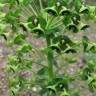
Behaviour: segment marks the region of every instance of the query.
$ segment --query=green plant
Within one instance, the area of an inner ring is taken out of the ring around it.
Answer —
[[[92,19],[96,19],[96,6],[84,5],[82,0],[53,0],[49,1],[49,0],[44,1],[38,0],[39,1],[29,0],[11,0],[13,1],[5,0],[1,0],[0,3],[0,11],[1,14],[0,19],[1,17],[0,23],[1,21],[0,30],[1,30],[0,35],[4,37],[7,43],[7,46],[10,48],[16,45],[15,49],[16,49],[15,55],[9,55],[8,64],[8,69],[9,73],[13,76],[8,78],[9,81],[10,91],[12,94],[12,96],[16,96],[20,95],[20,92],[25,89],[31,89],[35,87],[33,86],[39,85],[40,89],[38,95],[43,96],[44,96],[47,92],[48,96],[55,96],[58,94],[61,96],[68,96],[70,95],[68,85],[69,87],[69,81],[70,83],[73,79],[65,74],[64,75],[54,74],[60,70],[57,65],[57,68],[56,66],[57,62],[55,56],[59,55],[72,53],[73,54],[77,53],[80,46],[83,45],[84,52],[96,52],[96,45],[92,43],[93,44],[91,44],[86,36],[83,36],[83,37],[82,41],[78,41],[74,40],[71,39],[70,36],[66,35],[67,31],[72,32],[74,33],[72,34],[78,34],[81,30],[85,30],[90,26],[84,23],[83,22],[82,17],[85,18]],[[34,63],[39,63],[41,62],[37,62],[29,56],[27,55],[32,52],[34,56],[34,51],[40,51],[44,53],[47,57],[48,65],[39,64],[40,68],[37,73],[33,71],[34,68],[32,67]],[[35,35],[39,38],[43,38],[45,41],[47,46],[45,47],[36,49],[33,45],[27,43],[26,41],[28,33],[37,34]],[[23,70],[28,70],[32,72],[33,72],[33,77],[30,81],[25,78],[20,74]],[[7,13],[4,13],[2,8],[7,4],[9,9]],[[11,32],[6,32],[6,30],[7,26],[11,26]],[[49,5],[45,6],[42,6],[43,2],[45,2]],[[90,74],[85,74],[87,79]],[[71,94],[78,94],[76,93],[75,92]],[[23,16],[25,13],[26,17]],[[38,1],[39,3],[41,5],[38,5]],[[28,10],[31,9],[32,11]]]

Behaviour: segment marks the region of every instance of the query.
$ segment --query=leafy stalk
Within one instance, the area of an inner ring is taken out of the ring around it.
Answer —
[[[53,76],[54,78],[53,67],[54,59],[53,55],[53,51],[49,50],[47,55],[48,63],[48,70],[49,76],[49,80],[52,80]],[[47,47],[49,47],[51,44],[51,40],[49,36],[48,38],[46,38],[47,43]]]
[[[51,81],[53,79],[54,75],[53,69],[54,61],[54,55],[52,50],[48,50],[47,58],[48,62],[48,69],[49,77],[49,81]],[[47,38],[46,39],[47,43],[47,47],[49,47],[51,44],[51,38],[49,37]],[[48,93],[48,96],[55,96],[55,93],[51,91]]]

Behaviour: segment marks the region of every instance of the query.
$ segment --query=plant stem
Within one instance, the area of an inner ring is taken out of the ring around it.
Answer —
[[[56,96],[56,94],[54,92],[50,92],[48,96]]]
[[[19,6],[19,0],[16,0],[16,1]]]
[[[54,63],[54,56],[53,51],[49,49],[47,54],[48,66],[49,79],[50,82],[54,77],[53,67]],[[47,45],[48,48],[51,44],[51,40],[50,35],[47,39],[46,37]],[[56,96],[56,94],[55,93],[51,91],[51,92],[48,93],[48,96]]]
[[[52,50],[48,50],[47,58],[48,60],[48,70],[49,76],[49,80],[52,80],[54,76],[53,69],[53,65],[54,61],[53,52]],[[46,39],[47,43],[47,47],[49,47],[51,44],[51,38],[49,37],[47,38]]]

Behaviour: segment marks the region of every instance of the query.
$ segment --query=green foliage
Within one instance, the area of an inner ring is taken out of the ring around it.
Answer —
[[[7,68],[9,73],[13,76],[8,78],[9,82],[10,91],[10,95],[15,96],[20,96],[20,93],[25,89],[31,89],[32,92],[34,90],[32,90],[37,84],[40,88],[40,90],[36,90],[40,96],[45,96],[43,95],[48,94],[48,96],[54,96],[58,95],[63,96],[70,96],[70,94],[73,96],[80,96],[77,94],[79,94],[77,90],[74,90],[71,94],[69,91],[69,82],[70,84],[72,80],[75,80],[74,78],[67,76],[66,75],[66,70],[64,70],[65,74],[60,75],[58,72],[60,69],[56,66],[57,62],[55,56],[64,54],[63,55],[72,53],[72,55],[79,52],[79,48],[83,47],[83,52],[88,53],[96,53],[96,44],[90,41],[87,36],[83,36],[82,40],[80,41],[73,40],[69,35],[66,35],[67,32],[74,33],[72,34],[77,34],[83,30],[85,30],[90,27],[89,26],[83,22],[84,18],[96,20],[96,6],[84,5],[83,1],[81,0],[46,0],[46,6],[47,7],[43,6],[43,2],[45,2],[44,0],[1,0],[0,3],[0,37],[3,36],[7,43],[8,47],[12,47],[16,46],[15,51],[17,51],[13,54],[10,53],[8,60],[8,64]],[[35,59],[36,59],[34,51],[36,51],[36,47],[35,49],[31,44],[26,41],[28,34],[36,34],[37,37],[40,38],[42,37],[46,42],[46,47],[41,46],[43,47],[41,49],[37,48],[37,51],[41,50],[44,51],[47,58],[48,64],[43,65],[43,64],[38,63],[38,59],[36,62]],[[96,75],[94,74],[96,71],[96,67],[94,62],[93,61],[91,62],[87,62],[87,63],[80,71],[80,75],[83,80],[87,81],[90,90],[92,91],[96,90]],[[25,70],[32,72],[32,78],[29,80],[22,75],[22,71],[27,71]],[[37,63],[40,67],[36,73],[33,66],[33,64]],[[72,63],[76,61],[76,59],[74,60],[67,60],[66,59],[67,63]],[[8,5],[7,12],[4,12],[3,7],[4,9],[5,5]],[[9,32],[9,29],[7,32],[7,26],[8,24],[11,28]],[[29,53],[33,53],[33,57],[31,59],[30,57]],[[57,72],[58,73],[56,75],[55,72]]]
[[[94,92],[96,87],[96,82],[95,78],[96,74],[95,76],[96,72],[96,65],[95,64],[96,60],[94,58],[96,58],[96,57],[93,58],[94,55],[95,57],[95,54],[91,53],[91,55],[87,55],[89,54],[85,55],[86,66],[85,64],[85,66],[82,70],[80,74],[83,80],[86,80],[90,91]]]

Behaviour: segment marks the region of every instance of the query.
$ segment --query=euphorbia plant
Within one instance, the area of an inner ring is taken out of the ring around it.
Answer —
[[[13,94],[12,96],[14,95],[18,95],[20,93],[17,93],[25,88],[32,88],[36,85],[40,85],[40,90],[39,95],[43,96],[44,94],[48,94],[48,96],[55,96],[59,94],[61,96],[70,96],[68,85],[68,82],[72,81],[71,80],[71,79],[65,75],[60,75],[55,73],[59,70],[58,66],[56,68],[56,64],[58,65],[56,61],[55,57],[59,54],[59,55],[64,54],[74,53],[78,52],[78,50],[79,46],[83,43],[84,48],[84,52],[88,52],[90,51],[95,52],[96,50],[96,46],[92,44],[90,48],[88,50],[88,39],[85,35],[82,40],[84,42],[71,40],[70,36],[66,35],[67,31],[72,32],[74,33],[72,34],[78,34],[81,30],[85,30],[90,26],[82,22],[82,17],[92,19],[96,19],[96,7],[94,6],[85,5],[83,1],[81,0],[52,0],[50,1],[46,0],[47,5],[43,6],[42,2],[46,2],[42,0],[34,1],[36,0],[15,0],[11,1],[5,0],[0,2],[1,3],[0,8],[2,9],[3,6],[7,4],[9,9],[9,10],[1,19],[2,25],[1,23],[2,29],[1,27],[2,32],[0,34],[6,39],[8,47],[9,46],[10,47],[14,45],[18,45],[19,46],[16,50],[15,56],[9,55],[9,60],[8,71],[10,71],[14,73],[13,79],[9,77],[9,82],[11,87],[10,89]],[[34,64],[34,60],[30,60],[32,59],[26,55],[31,52],[35,53],[34,52],[35,48],[30,44],[26,44],[27,32],[29,32],[36,35],[39,39],[40,38],[42,37],[45,41],[47,46],[43,48],[37,49],[38,50],[42,51],[47,57],[47,61],[48,61],[47,65],[42,66],[40,70],[38,70],[37,74],[32,71],[32,65]],[[36,76],[30,82],[19,73],[24,69],[27,70],[31,70]],[[6,27],[3,23],[4,20],[6,25],[8,24],[11,25],[12,36],[11,37],[9,32],[5,32],[5,27]],[[76,96],[79,94],[75,93],[71,93],[74,94],[71,96]],[[27,17],[23,17],[24,13],[26,13],[25,15],[29,15]],[[29,8],[30,9],[32,10],[30,12]],[[1,11],[2,13],[3,15],[3,11]]]

